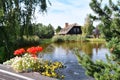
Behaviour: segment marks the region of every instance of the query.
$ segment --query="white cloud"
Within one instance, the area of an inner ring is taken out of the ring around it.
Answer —
[[[42,16],[44,15],[38,14],[36,11],[35,17],[36,15],[36,19],[35,22],[38,23],[42,23],[46,25],[51,24],[56,28],[59,24],[61,27],[64,27],[65,22],[67,22],[71,24],[73,23],[77,23],[81,25],[85,24],[84,23],[85,17],[86,19],[87,14],[92,13],[93,13],[89,6],[89,4],[90,0],[82,0],[84,1],[78,0],[65,0],[68,2],[60,2],[60,0],[51,0],[52,6],[50,6],[48,7],[48,11],[46,15]],[[70,4],[67,4],[68,3]]]

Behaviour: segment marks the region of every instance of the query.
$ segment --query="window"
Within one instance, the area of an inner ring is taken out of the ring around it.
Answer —
[[[77,30],[78,34],[80,31],[80,29],[78,27]]]
[[[74,32],[76,33],[76,28],[74,28]]]

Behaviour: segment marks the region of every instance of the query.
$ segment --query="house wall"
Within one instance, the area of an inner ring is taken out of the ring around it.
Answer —
[[[81,26],[75,26],[66,34],[82,34]]]

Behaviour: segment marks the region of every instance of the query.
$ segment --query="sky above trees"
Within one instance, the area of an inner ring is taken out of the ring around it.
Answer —
[[[51,4],[53,5],[49,6],[51,5],[48,5],[48,9],[46,14],[42,15],[44,14],[39,14],[37,11],[35,15],[36,16],[36,20],[33,21],[36,23],[42,23],[46,25],[51,24],[56,28],[58,26],[64,27],[65,22],[67,22],[71,24],[73,23],[77,23],[81,25],[84,25],[85,19],[87,16],[87,14],[94,14],[94,12],[90,9],[89,4],[91,0],[50,0]],[[107,3],[106,1],[108,0],[103,0],[104,2],[102,3],[106,4]],[[98,22],[95,22],[97,23],[94,23],[95,26]]]

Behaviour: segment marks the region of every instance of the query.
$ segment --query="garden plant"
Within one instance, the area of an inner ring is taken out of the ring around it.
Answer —
[[[34,72],[32,71],[38,72],[43,75],[56,78],[63,78],[64,76],[58,73],[57,74],[57,70],[60,68],[63,68],[64,67],[62,63],[60,62],[54,62],[47,60],[42,59],[37,57],[37,53],[38,55],[43,49],[42,47],[38,46],[36,47],[31,47],[25,50],[24,48],[21,48],[14,51],[14,53],[15,57],[11,59],[6,61],[7,62],[2,63],[5,65],[8,65],[13,68],[16,72]]]

